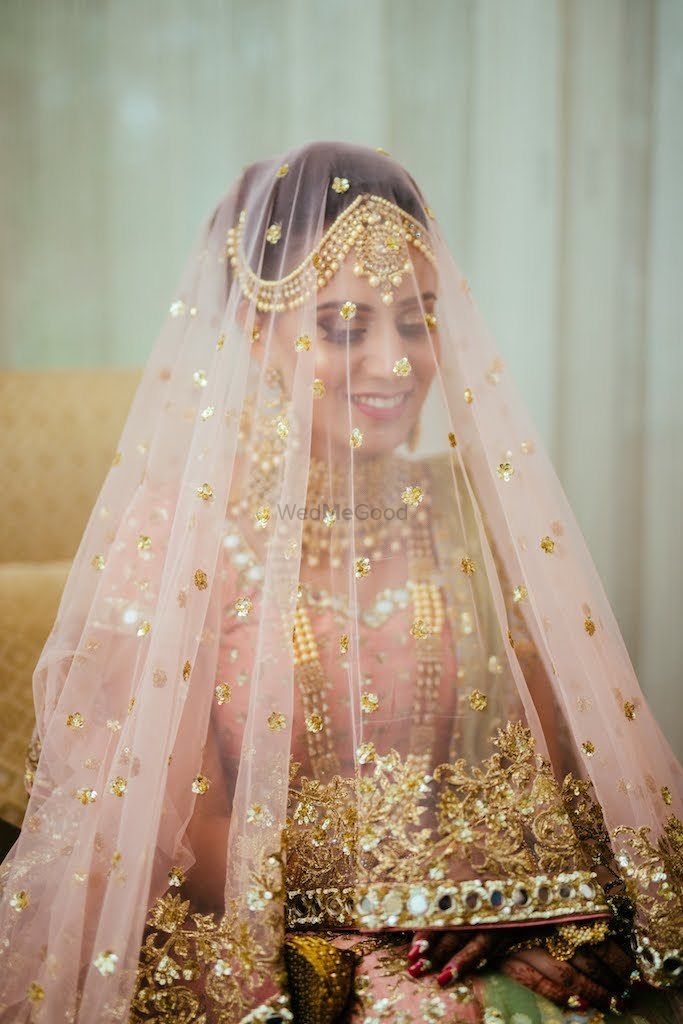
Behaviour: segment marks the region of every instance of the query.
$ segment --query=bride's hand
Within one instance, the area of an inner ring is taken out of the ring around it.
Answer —
[[[591,1008],[599,1010],[620,1009],[628,998],[633,959],[615,940],[608,938],[599,944],[580,947],[569,961],[557,961],[543,948],[522,949],[510,952],[499,964],[500,971],[558,1005],[580,1010]]]
[[[500,954],[508,943],[508,938],[501,933],[505,930],[492,929],[476,931],[416,931],[408,955],[409,965],[407,969],[411,976],[416,978],[438,970],[437,981],[443,987],[461,977],[466,973],[484,965],[492,954]]]
[[[557,960],[544,948],[506,950],[519,941],[520,935],[513,929],[490,929],[484,930],[439,932],[426,930],[415,932],[408,956],[410,974],[415,978],[438,971],[437,981],[443,987],[486,964],[491,959],[495,959],[497,967],[508,976],[558,1005],[581,1009],[592,1007],[596,1009],[619,1008],[628,997],[633,961],[632,956],[611,937],[598,944],[581,946],[569,961]],[[532,932],[526,929],[526,938],[532,938]],[[544,929],[537,932],[539,936],[544,934]]]

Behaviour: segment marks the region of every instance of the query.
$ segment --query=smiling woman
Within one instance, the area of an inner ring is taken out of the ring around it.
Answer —
[[[248,1024],[252,1022],[471,1022],[477,1024],[610,1020],[610,1009],[629,1003],[620,1023],[680,1021],[682,843],[681,772],[643,698],[607,599],[564,493],[425,197],[409,173],[381,149],[319,141],[248,166],[203,224],[138,392],[33,679],[41,752],[22,833],[2,868],[0,1021]]]
[[[375,421],[383,423],[382,431],[371,430],[364,436],[363,451],[369,455],[398,446],[415,436],[419,417],[436,370],[438,355],[438,332],[436,328],[436,270],[419,251],[413,258],[414,278],[406,279],[396,288],[396,299],[390,303],[383,302],[369,281],[355,274],[350,262],[343,263],[326,289],[326,300],[318,306],[316,324],[315,379],[323,382],[325,400],[313,405],[312,453],[321,456],[332,447],[345,449],[349,443],[347,423],[352,419],[361,433]],[[295,311],[264,315],[257,321],[258,343],[252,348],[255,358],[261,360],[265,351],[263,339],[269,338],[271,360],[283,371],[283,387],[290,393],[296,369],[296,355],[291,339],[296,336],[299,314]],[[340,313],[348,294],[354,294],[354,313],[347,321]],[[248,309],[247,301],[243,300],[238,314],[244,322]],[[434,324],[431,333],[426,327],[427,317]],[[415,281],[425,290],[415,294]],[[401,373],[402,367],[410,368],[408,373]]]

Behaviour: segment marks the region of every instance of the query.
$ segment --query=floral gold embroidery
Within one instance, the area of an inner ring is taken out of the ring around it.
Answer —
[[[653,839],[650,828],[617,827],[612,835],[625,841],[616,858],[626,878],[627,893],[637,908],[636,924],[642,921],[642,927],[637,930],[637,953],[641,972],[653,983],[667,984],[683,975],[683,948],[680,943],[683,932],[683,909],[681,897],[683,890],[683,822],[671,814],[666,820],[661,837]]]
[[[430,776],[410,756],[404,761],[395,750],[380,756],[372,744],[363,744],[358,753],[360,765],[354,778],[334,777],[328,784],[303,778],[290,788],[291,807],[287,825],[287,918],[289,926],[325,924],[412,928],[551,918],[559,915],[607,913],[607,903],[571,823],[549,763],[536,754],[530,731],[518,722],[497,733],[497,752],[479,766],[470,769],[463,760],[439,765]],[[470,865],[477,877],[454,882],[458,863]]]
[[[613,928],[635,947],[638,967],[646,979],[658,987],[675,983],[683,971],[683,949],[680,944],[683,931],[683,909],[681,898],[683,883],[683,823],[673,815],[668,817],[662,835],[655,841],[648,827],[639,828],[618,826],[609,832],[589,781],[576,779],[570,773],[563,782],[563,800],[579,840],[595,866],[613,915]]]
[[[229,901],[223,914],[192,913],[190,901],[179,894],[167,894],[157,899],[148,915],[128,1024],[140,1024],[153,1019],[156,1024],[176,1024],[180,1021],[216,1020],[223,1021],[241,1020],[256,998],[256,993],[268,975],[275,975],[283,993],[273,998],[273,1016],[277,1005],[282,1021],[291,1019],[284,964],[278,941],[276,954],[267,953],[259,934],[282,936],[282,928],[274,908],[282,894],[282,866],[279,857],[263,855],[259,869],[254,873],[249,894],[253,908],[253,923],[245,919],[236,900]]]

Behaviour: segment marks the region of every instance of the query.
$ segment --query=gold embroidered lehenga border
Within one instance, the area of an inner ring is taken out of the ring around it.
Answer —
[[[509,924],[574,915],[602,915],[610,910],[592,867],[578,840],[549,765],[536,755],[530,732],[518,724],[498,733],[498,751],[480,768],[467,766],[463,761],[438,766],[431,776],[394,752],[384,756],[366,750],[371,775],[360,771],[355,779],[335,779],[325,784],[305,778],[291,785],[291,811],[288,830],[287,919],[288,927],[331,926],[410,929],[500,923]]]
[[[614,927],[633,936],[642,973],[653,983],[670,984],[680,971],[681,908],[675,885],[666,884],[669,877],[680,885],[683,844],[683,826],[672,816],[657,844],[648,839],[647,829],[628,832],[630,854],[615,855],[601,812],[585,782],[570,775],[558,784],[549,763],[538,755],[529,729],[519,723],[511,723],[495,737],[497,752],[477,767],[461,761],[438,766],[429,776],[393,752],[384,756],[366,752],[373,773],[324,783],[306,778],[292,780],[288,823],[286,924],[289,928],[348,927],[374,930],[514,924],[610,915]],[[457,881],[458,864],[472,867],[477,875]]]
[[[634,937],[641,972],[652,984],[670,985],[679,962],[680,907],[666,879],[680,876],[683,827],[673,816],[658,844],[651,841],[645,829],[628,836],[633,858],[616,863],[601,814],[586,783],[569,776],[559,784],[547,763],[538,755],[529,730],[520,723],[511,723],[495,737],[497,751],[481,765],[443,764],[429,777],[393,753],[383,756],[367,752],[370,775],[321,781],[298,777],[297,765],[291,765],[290,812],[280,855],[261,853],[261,871],[253,875],[247,895],[255,930],[240,921],[234,905],[223,915],[193,913],[189,900],[182,897],[183,872],[172,870],[169,892],[156,901],[148,916],[130,1024],[142,1024],[150,1013],[162,1024],[212,1008],[226,1022],[269,971],[279,972],[286,993],[285,933],[318,929],[320,933],[349,928],[379,932],[434,927],[518,924],[535,920],[549,924],[573,918],[609,918],[612,928]],[[255,934],[267,922],[281,933],[281,958],[276,962],[264,955]],[[482,877],[456,882],[449,876],[450,867],[462,857],[477,865]],[[284,995],[267,1007],[287,1019],[289,1001]],[[285,896],[285,921],[273,914],[278,895]],[[433,820],[423,827],[423,815]]]

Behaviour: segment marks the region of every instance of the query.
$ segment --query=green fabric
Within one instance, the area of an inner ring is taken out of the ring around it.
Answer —
[[[672,1000],[681,998],[651,989],[643,989],[634,1000],[633,1005],[623,1013],[606,1013],[602,1016],[590,1013],[563,1010],[542,997],[536,995],[524,986],[500,973],[491,972],[484,976],[485,1015],[483,1024],[574,1024],[590,1024],[593,1017],[602,1024],[679,1024],[683,1019],[683,1011],[673,1009]]]
[[[485,1024],[564,1024],[566,1018],[562,1010],[542,997],[538,996],[529,989],[500,973],[491,973],[484,976],[485,1014]]]

